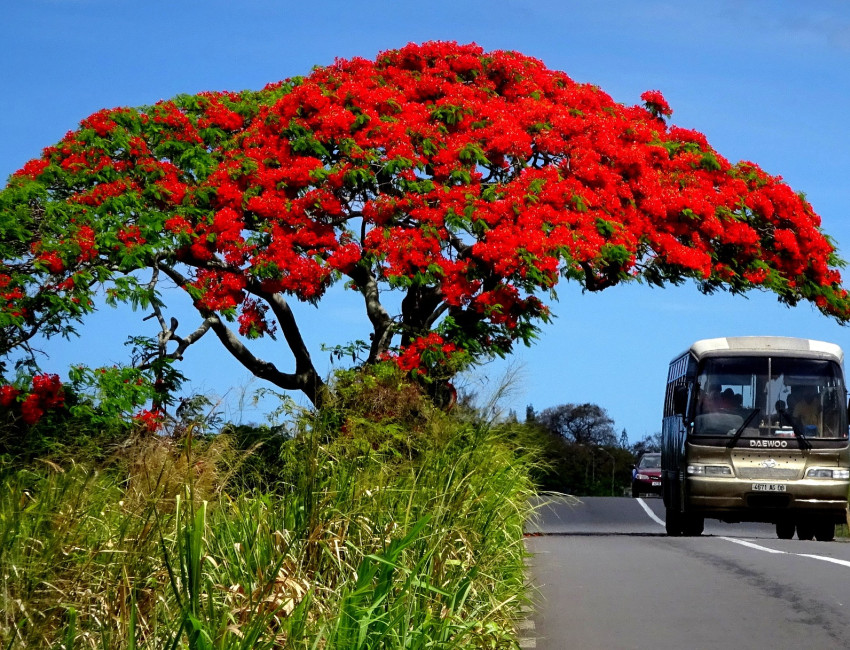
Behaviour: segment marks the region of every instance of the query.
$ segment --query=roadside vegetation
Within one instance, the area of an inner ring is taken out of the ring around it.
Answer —
[[[660,435],[648,436],[631,444],[624,429],[618,437],[613,422],[605,409],[596,404],[576,404],[568,403],[546,408],[538,413],[529,405],[526,412],[525,427],[526,435],[532,436],[543,460],[532,471],[535,483],[541,490],[566,493],[577,496],[622,496],[630,492],[633,465],[642,453],[660,450]]]
[[[536,485],[543,491],[559,492],[577,496],[623,496],[631,491],[632,469],[636,457],[630,449],[614,445],[608,446],[594,446],[578,444],[545,430],[537,429],[534,441],[540,446],[542,462],[534,466],[532,473]]]
[[[188,418],[155,434],[143,426],[117,427],[95,447],[81,443],[86,422],[65,421],[61,430],[46,420],[28,434],[39,455],[14,454],[15,445],[6,444],[0,477],[0,639],[3,648],[333,648],[516,647],[515,626],[525,601],[523,528],[535,490],[531,477],[536,457],[523,424],[488,423],[474,410],[459,407],[450,412],[434,408],[418,388],[402,381],[398,370],[387,367],[376,377],[353,371],[338,375],[329,404],[318,411],[294,413],[279,427],[222,427],[213,434],[202,416]],[[18,422],[6,419],[2,438],[10,444]]]

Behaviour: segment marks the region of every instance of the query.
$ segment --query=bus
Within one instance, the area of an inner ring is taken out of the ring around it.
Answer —
[[[783,337],[732,337],[698,340],[669,364],[662,429],[661,476],[667,535],[702,535],[706,517],[727,522],[765,522],[775,524],[777,537],[825,541],[834,540],[836,524],[846,523],[850,480],[850,449],[848,445],[848,405],[843,373],[843,352],[838,345],[820,341]]]

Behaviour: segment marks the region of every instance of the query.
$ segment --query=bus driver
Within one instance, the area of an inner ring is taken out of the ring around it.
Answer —
[[[806,430],[810,427],[815,427],[815,434],[820,422],[821,410],[817,392],[815,388],[811,386],[798,386],[792,391],[793,403],[793,416]]]

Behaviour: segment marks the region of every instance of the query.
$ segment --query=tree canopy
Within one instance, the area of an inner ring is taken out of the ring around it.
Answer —
[[[552,433],[574,443],[595,446],[603,446],[614,447],[617,443],[616,433],[613,427],[614,423],[604,408],[592,403],[574,404],[570,403],[547,408],[542,411],[536,416],[535,421]]]
[[[634,279],[658,285],[694,279],[702,291],[768,289],[789,306],[806,299],[843,323],[850,315],[850,303],[838,270],[841,263],[813,208],[778,177],[769,175],[752,162],[729,163],[698,132],[667,124],[672,111],[659,91],[644,92],[641,106],[621,105],[596,86],[577,82],[523,54],[444,42],[430,42],[381,53],[374,61],[354,57],[254,91],[187,94],[151,106],[100,110],[13,175],[0,195],[0,354],[30,354],[33,337],[69,334],[95,307],[98,294],[111,303],[128,302],[155,317],[161,329],[155,338],[136,337],[135,367],[161,387],[175,377],[174,363],[211,330],[226,350],[254,374],[283,389],[301,391],[316,403],[323,387],[290,305],[291,301],[318,304],[329,287],[338,282],[361,294],[372,335],[361,359],[367,364],[386,359],[421,377],[446,378],[464,364],[509,352],[517,341],[528,344],[550,313],[546,304],[561,278],[576,281],[592,292]],[[165,280],[190,296],[198,321],[178,328],[168,310]],[[290,354],[289,365],[256,356],[251,340],[279,335]]]

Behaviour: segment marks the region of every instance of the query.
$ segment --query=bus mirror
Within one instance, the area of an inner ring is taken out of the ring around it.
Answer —
[[[673,409],[675,414],[682,416],[684,416],[687,408],[688,391],[688,387],[684,385],[674,387],[673,398]]]

